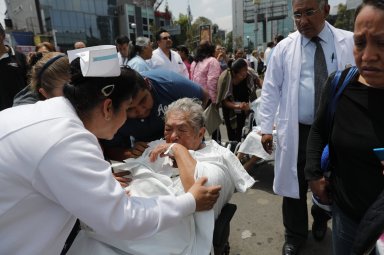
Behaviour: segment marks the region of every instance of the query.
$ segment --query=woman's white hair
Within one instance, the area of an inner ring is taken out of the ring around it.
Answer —
[[[193,128],[196,133],[198,133],[200,129],[200,128],[204,127],[204,120],[202,103],[201,101],[197,99],[187,98],[182,98],[175,101],[168,106],[164,116],[165,120],[166,121],[167,121],[169,114],[173,113],[174,112],[179,112],[183,113],[186,117],[187,121]]]

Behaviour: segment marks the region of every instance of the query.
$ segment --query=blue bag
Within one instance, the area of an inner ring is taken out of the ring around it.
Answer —
[[[350,81],[358,72],[357,67],[351,67],[348,72],[342,84],[337,88],[340,81],[341,75],[343,71],[337,71],[331,83],[331,96],[330,105],[328,105],[327,122],[327,127],[330,133],[332,126],[337,103],[340,96],[343,91]],[[329,156],[329,141],[324,148],[322,153],[321,160],[321,169],[325,177],[329,177],[330,173],[330,169],[329,165],[330,161]]]

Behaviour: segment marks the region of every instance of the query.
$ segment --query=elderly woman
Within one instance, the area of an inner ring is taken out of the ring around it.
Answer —
[[[140,158],[127,160],[125,166],[119,166],[120,169],[130,169],[132,181],[127,189],[132,197],[140,196],[144,197],[162,194],[173,194],[177,196],[183,195],[197,179],[203,176],[208,177],[208,184],[220,185],[222,187],[219,198],[212,211],[194,214],[192,218],[185,218],[175,227],[162,232],[154,237],[129,242],[115,240],[85,231],[81,232],[69,254],[74,255],[83,253],[90,254],[152,254],[155,248],[157,254],[209,254],[211,248],[214,223],[222,208],[230,199],[235,190],[243,192],[254,184],[253,178],[248,175],[234,154],[226,148],[219,145],[214,141],[203,142],[205,130],[202,106],[194,100],[189,98],[184,98],[176,101],[169,106],[165,114],[165,141],[161,140],[152,142],[149,147]]]
[[[175,224],[185,216],[192,214],[195,210],[210,209],[215,201],[215,197],[210,198],[210,189],[217,194],[218,188],[203,187],[198,183],[184,195],[179,197],[166,196],[154,198],[129,198],[116,180],[112,177],[110,164],[105,160],[97,138],[112,139],[117,130],[126,121],[126,111],[131,102],[133,84],[137,79],[137,74],[131,70],[116,70],[112,76],[104,72],[102,77],[84,77],[80,68],[80,59],[72,62],[72,74],[71,83],[64,86],[64,97],[57,97],[31,104],[11,108],[0,112],[0,176],[0,246],[3,254],[59,254],[77,218],[81,219],[98,232],[118,238],[130,239],[149,236]],[[39,235],[30,235],[38,230]],[[118,62],[117,58],[107,60]]]
[[[145,61],[151,59],[153,50],[152,47],[152,43],[149,38],[145,37],[138,37],[134,43],[134,45],[135,57],[134,57],[128,62],[128,66],[140,73],[151,69],[147,62]]]
[[[379,159],[374,155],[373,148],[384,148],[384,116],[382,111],[384,95],[384,55],[383,46],[380,42],[384,39],[384,6],[383,1],[365,0],[356,10],[354,33],[354,48],[353,52],[358,71],[349,81],[344,90],[338,90],[339,96],[331,123],[328,123],[328,108],[333,97],[331,82],[334,78],[331,76],[321,96],[321,100],[315,120],[312,126],[308,140],[307,153],[307,162],[305,168],[306,179],[308,180],[313,193],[318,197],[322,203],[332,203],[333,227],[332,231],[333,243],[333,254],[367,254],[384,229],[384,184],[383,167]],[[331,173],[329,180],[324,177],[320,167],[320,159],[323,146],[329,144],[330,169]],[[341,83],[351,70],[347,69],[341,73],[341,78],[337,88],[340,88]],[[355,248],[352,252],[353,242],[355,242]]]

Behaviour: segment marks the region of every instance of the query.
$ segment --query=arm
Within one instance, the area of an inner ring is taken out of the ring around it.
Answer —
[[[199,199],[204,198],[207,202],[207,196],[210,192],[208,187],[200,186],[205,182],[200,182],[199,185],[193,187],[190,192],[178,197],[170,196],[164,196],[156,198],[129,198],[112,175],[109,163],[104,160],[96,138],[87,132],[77,132],[73,134],[66,136],[49,150],[41,161],[32,181],[35,189],[41,194],[52,201],[56,206],[60,206],[83,221],[97,232],[116,238],[134,239],[140,237],[146,237],[173,225],[186,216],[192,213],[198,207],[193,198]],[[205,209],[210,209],[213,205],[204,204]],[[202,187],[205,191],[200,193]]]
[[[320,198],[321,203],[330,203],[329,191],[328,187],[329,185],[328,180],[325,179],[321,170],[321,165],[320,167],[322,151],[329,140],[330,131],[327,126],[327,118],[328,110],[327,108],[329,103],[331,91],[331,82],[329,82],[333,79],[332,75],[327,81],[326,85],[322,92],[321,98],[315,120],[311,127],[307,143],[305,174],[306,179],[309,181],[309,185],[313,193]]]
[[[267,70],[264,77],[262,93],[261,95],[260,110],[259,112],[261,121],[261,134],[272,134],[274,123],[274,121],[278,106],[279,105],[284,81],[284,76],[285,66],[283,54],[283,49],[280,49],[280,44],[278,44],[275,54],[271,57],[270,66]]]
[[[175,143],[171,144],[167,143],[165,144],[161,144],[156,147],[150,154],[150,159],[153,163],[159,156],[163,156],[168,155],[176,160],[177,166],[179,170],[180,178],[183,185],[185,191],[189,190],[190,188],[195,182],[194,173],[195,175],[195,168],[197,163],[195,159],[191,155],[189,152],[183,145]]]
[[[217,91],[217,87],[218,81],[221,71],[220,63],[214,58],[213,57],[210,59],[210,63],[208,66],[208,71],[207,84],[209,95],[212,101],[212,103],[216,103]]]

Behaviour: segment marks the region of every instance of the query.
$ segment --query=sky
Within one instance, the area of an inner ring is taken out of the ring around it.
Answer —
[[[232,29],[232,0],[189,0],[191,9],[192,15],[194,19],[198,18],[199,16],[203,16],[210,19],[214,23],[218,24],[220,29],[226,30],[226,32],[230,32]],[[188,0],[168,0],[168,4],[169,8],[172,12],[174,17],[178,19],[180,13],[187,14]],[[6,9],[5,4],[5,0],[0,0],[0,21],[4,26],[4,14]],[[345,0],[329,0],[330,6],[336,5],[341,2],[345,4]],[[165,0],[160,8],[160,10],[164,10]]]
[[[230,32],[232,29],[232,0],[189,0],[191,9],[192,16],[195,19],[201,16],[208,18],[214,23],[218,24],[220,29],[226,30],[226,32]],[[168,0],[169,9],[172,13],[175,18],[178,19],[180,13],[187,14],[188,0]],[[346,0],[329,0],[329,3],[331,6],[346,2]],[[164,10],[165,0],[160,8],[160,10]]]

